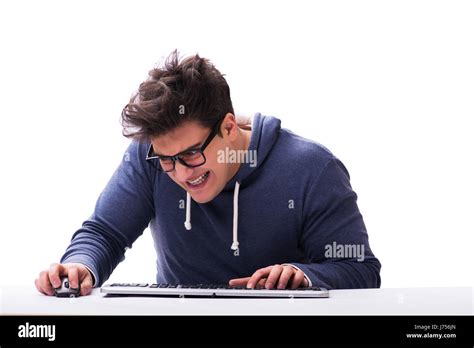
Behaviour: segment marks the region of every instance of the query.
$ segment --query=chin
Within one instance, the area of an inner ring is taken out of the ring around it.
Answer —
[[[199,204],[204,204],[209,202],[214,198],[204,199],[192,197],[195,202]]]
[[[194,196],[192,193],[191,195],[192,199],[196,202],[200,204],[208,203],[209,202],[213,200],[217,195],[200,195]]]

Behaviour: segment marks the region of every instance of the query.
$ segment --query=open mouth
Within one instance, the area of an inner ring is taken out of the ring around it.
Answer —
[[[210,173],[208,170],[207,172],[196,178],[190,181],[186,181],[187,185],[191,188],[198,188],[203,187],[206,183],[208,179]]]

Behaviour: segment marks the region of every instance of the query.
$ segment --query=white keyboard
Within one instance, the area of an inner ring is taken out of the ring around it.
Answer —
[[[203,285],[205,284],[189,285],[157,284],[136,283],[115,283],[103,285],[100,292],[108,295],[139,296],[174,296],[183,297],[187,296],[194,297],[249,297],[292,298],[329,298],[329,291],[323,288],[315,287],[292,289],[248,289],[244,287],[229,286],[223,285]]]

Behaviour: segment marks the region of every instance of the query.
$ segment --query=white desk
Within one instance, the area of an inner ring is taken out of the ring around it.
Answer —
[[[0,287],[0,315],[7,315],[196,315],[473,315],[474,287],[433,288],[393,288],[350,290],[331,290],[329,299],[239,299],[185,298],[133,297],[105,297],[95,288],[92,295],[78,298],[59,298],[42,295],[33,287]]]

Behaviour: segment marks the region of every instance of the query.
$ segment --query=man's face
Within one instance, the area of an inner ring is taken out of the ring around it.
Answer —
[[[175,170],[167,173],[172,180],[187,191],[196,202],[201,203],[205,203],[210,201],[218,195],[234,174],[235,168],[229,164],[217,162],[217,154],[219,149],[223,149],[227,146],[231,147],[231,137],[224,135],[223,137],[216,135],[205,149],[204,153],[206,161],[203,165],[195,168],[188,167],[176,160]],[[190,121],[183,124],[177,128],[165,134],[152,139],[152,143],[154,151],[157,155],[172,156],[190,149],[200,148],[211,132],[211,128],[205,128],[196,122]]]

